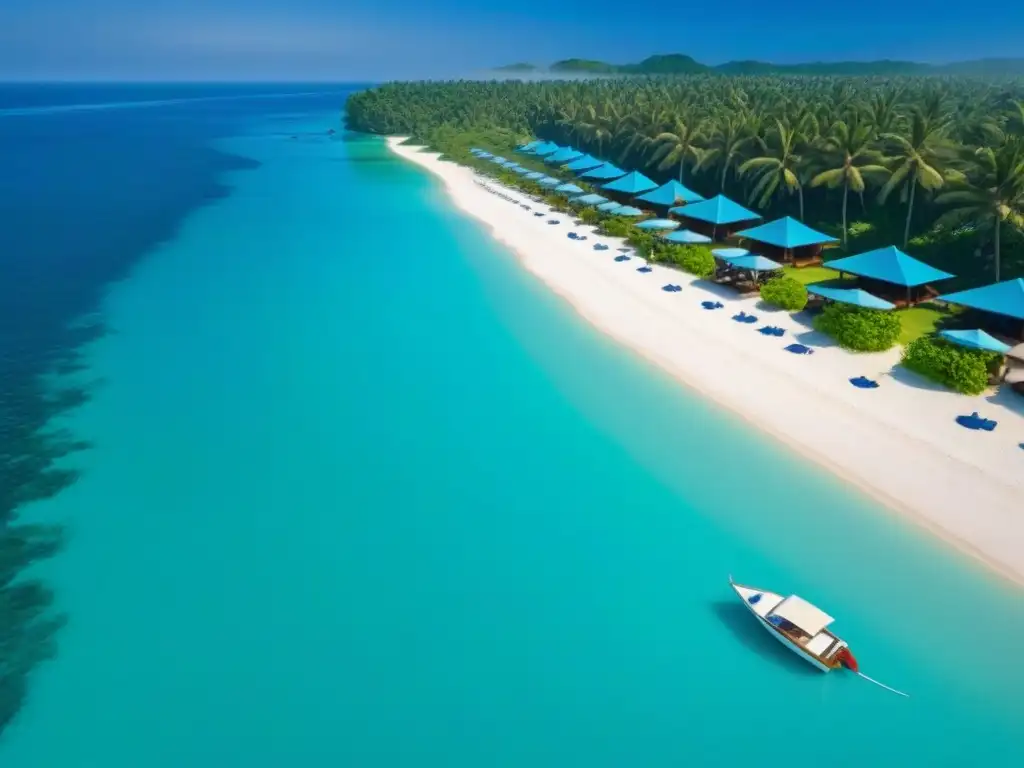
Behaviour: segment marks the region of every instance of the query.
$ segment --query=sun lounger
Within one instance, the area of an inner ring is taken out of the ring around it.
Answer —
[[[551,219],[546,222],[550,225],[556,225],[560,224],[560,221],[556,219]]]
[[[674,284],[666,284],[662,289],[663,291],[670,292],[678,292],[682,291],[682,287],[678,285]]]
[[[785,330],[782,328],[774,326],[765,326],[757,330],[762,334],[768,336],[781,337],[785,335]]]
[[[567,237],[570,239],[577,239],[577,235],[576,233],[571,231],[567,233]]]
[[[588,240],[588,236],[584,235],[581,235],[576,238],[579,241],[584,241]]]
[[[714,301],[702,301],[701,305],[704,309],[709,310],[720,309],[725,306],[720,302]]]
[[[802,344],[794,343],[783,348],[787,351],[796,354],[808,355],[813,354],[814,350]]]
[[[852,385],[861,389],[874,389],[879,387],[878,382],[867,378],[863,376],[858,376],[849,380]]]
[[[630,256],[624,254],[620,254],[614,258],[614,261],[619,262],[624,262],[630,260]]]
[[[757,322],[757,317],[753,315],[747,315],[744,311],[740,311],[738,314],[733,316],[732,319],[738,322],[747,324],[751,324]]]
[[[594,251],[601,251],[608,250],[610,247],[605,244],[599,243],[595,243],[593,247]]]
[[[534,212],[534,216],[537,217],[541,217],[545,215],[543,214],[545,213],[537,211],[539,212]]]
[[[643,273],[648,273],[652,272],[652,268],[649,265],[645,265],[638,268],[637,269],[638,272]]]

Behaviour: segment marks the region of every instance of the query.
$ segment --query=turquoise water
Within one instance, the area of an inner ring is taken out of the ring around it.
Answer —
[[[92,402],[72,415],[71,427],[96,445],[81,457],[84,479],[30,514],[70,523],[69,549],[44,567],[70,617],[57,658],[38,672],[28,705],[0,743],[4,768],[83,766],[166,768],[220,766],[584,766],[776,765],[813,759],[844,766],[1011,764],[1024,760],[1019,728],[1024,714],[1024,599],[975,565],[687,391],[594,331],[530,276],[473,221],[452,210],[439,184],[374,141],[339,142],[304,135],[331,123],[337,112],[257,120],[219,147],[262,164],[224,174],[227,195],[193,213],[107,294],[103,310],[115,332],[90,349],[88,374],[104,381]],[[913,694],[907,701],[842,673],[821,675],[790,655],[750,621],[727,590],[728,573],[744,581],[805,595],[833,613],[866,672]]]

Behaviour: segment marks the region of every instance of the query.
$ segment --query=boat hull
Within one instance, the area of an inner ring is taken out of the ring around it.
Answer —
[[[829,672],[833,668],[825,664],[792,641],[770,623],[748,599],[753,595],[758,594],[770,604],[774,601],[773,606],[782,600],[782,596],[769,591],[738,584],[730,580],[730,584],[743,604],[765,630],[773,637],[792,652],[822,672]]]

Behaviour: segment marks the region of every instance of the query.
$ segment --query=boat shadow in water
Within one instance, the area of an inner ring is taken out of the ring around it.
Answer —
[[[796,674],[820,677],[823,673],[785,647],[768,633],[745,607],[733,601],[716,601],[712,606],[712,610],[722,624],[741,643],[755,653],[774,662]]]

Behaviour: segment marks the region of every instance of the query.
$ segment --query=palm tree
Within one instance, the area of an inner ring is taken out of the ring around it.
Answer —
[[[929,102],[926,109],[914,109],[911,114],[909,129],[906,136],[893,133],[882,134],[882,138],[893,146],[895,154],[888,158],[895,166],[891,176],[881,190],[879,198],[883,204],[895,189],[902,187],[906,190],[907,202],[907,214],[904,232],[903,247],[908,245],[916,191],[918,187],[927,190],[937,190],[945,181],[941,168],[952,155],[950,147],[943,137],[949,123],[943,118],[935,118],[934,113],[937,108],[935,102]]]
[[[652,144],[652,151],[651,162],[656,164],[657,170],[665,170],[670,167],[678,164],[678,182],[683,183],[685,165],[689,162],[696,163],[699,157],[698,152],[699,148],[698,144],[702,139],[701,132],[701,124],[687,123],[682,116],[675,114],[672,119],[672,124],[670,128],[654,137]]]
[[[937,227],[954,226],[967,222],[976,223],[980,228],[993,230],[996,283],[1001,279],[1001,231],[1003,222],[1024,231],[1024,138],[1012,137],[996,148],[980,147],[973,151],[973,167],[969,169],[964,180],[954,183],[952,190],[936,196],[935,204],[952,206],[950,210],[943,214],[936,223]]]
[[[889,172],[882,164],[882,156],[872,145],[874,136],[871,125],[858,122],[837,121],[833,124],[831,136],[824,141],[821,155],[817,163],[825,168],[811,179],[811,187],[825,186],[831,189],[842,188],[842,232],[843,246],[846,247],[848,240],[848,195],[851,190],[861,195],[865,189],[867,181],[883,177]]]
[[[796,152],[803,139],[795,128],[791,128],[780,120],[776,120],[776,125],[769,135],[770,141],[756,140],[760,147],[761,154],[746,161],[738,168],[741,175],[752,173],[758,180],[751,194],[755,204],[762,208],[766,207],[777,193],[781,196],[797,193],[799,198],[799,217],[802,221],[804,217],[803,188],[799,176],[799,171],[803,163],[803,157]]]
[[[697,167],[701,169],[712,166],[719,165],[721,169],[719,180],[719,190],[724,192],[728,171],[737,162],[743,150],[752,139],[747,122],[737,116],[728,116],[712,135],[707,147],[699,151]]]

